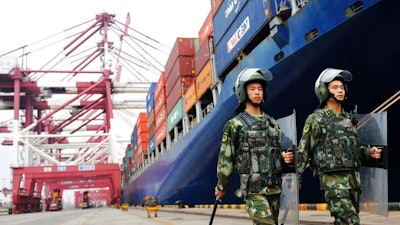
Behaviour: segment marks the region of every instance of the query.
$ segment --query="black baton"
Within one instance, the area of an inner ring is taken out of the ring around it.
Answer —
[[[218,200],[215,200],[213,211],[210,219],[209,225],[212,225],[213,221],[216,211],[218,203]]]

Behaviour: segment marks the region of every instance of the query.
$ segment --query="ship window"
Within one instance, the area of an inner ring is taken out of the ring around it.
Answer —
[[[363,7],[363,3],[359,1],[356,2],[345,9],[345,13],[344,11],[346,17],[351,17],[360,12],[361,10],[362,12]]]
[[[305,39],[307,42],[312,40],[316,38],[319,34],[319,31],[316,29],[311,30],[310,32],[306,33],[305,38]]]
[[[279,52],[279,53],[274,56],[274,60],[277,62],[284,58],[285,56],[284,52],[282,51]]]

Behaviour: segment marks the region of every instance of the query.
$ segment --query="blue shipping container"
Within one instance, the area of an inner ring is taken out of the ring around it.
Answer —
[[[146,103],[146,114],[147,118],[151,117],[149,116],[154,107],[154,95],[150,96],[149,102],[148,100]]]
[[[249,0],[225,0],[221,5],[215,15],[213,19],[214,35],[214,44],[218,44],[221,39],[242,9],[243,9],[245,5]]]
[[[157,82],[152,82],[150,85],[149,89],[146,96],[146,115],[148,118],[149,114],[154,106],[154,90],[157,84]]]
[[[258,32],[262,26],[266,24],[269,19],[268,15],[266,15],[266,11],[268,8],[267,2],[258,0],[250,0],[234,21],[227,32],[226,32],[221,40],[216,46],[216,60],[217,72],[220,76],[224,71],[233,61],[237,56],[249,42]]]
[[[131,146],[134,152],[136,152],[138,148],[137,143],[137,126],[135,123],[133,130],[131,134]]]
[[[238,55],[259,32],[264,25],[277,14],[281,7],[285,9],[290,8],[289,2],[284,0],[249,0],[239,14],[234,20],[232,24],[226,32],[224,33],[222,38],[216,46],[216,54],[217,72],[220,76],[228,67]],[[217,28],[213,29],[217,31]]]
[[[150,154],[155,150],[156,144],[156,137],[154,134],[153,137],[149,140],[148,147],[148,154]]]

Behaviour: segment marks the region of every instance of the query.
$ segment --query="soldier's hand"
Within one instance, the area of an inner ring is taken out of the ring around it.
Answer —
[[[215,186],[215,193],[216,199],[217,201],[221,199],[225,194],[225,192],[223,191],[218,190],[217,186],[216,188]]]
[[[282,153],[282,157],[284,161],[286,164],[290,164],[293,163],[294,159],[294,155],[293,152],[282,152],[281,155]]]
[[[299,191],[302,187],[302,183],[299,183],[298,185],[298,189]]]
[[[375,146],[373,146],[370,150],[371,157],[372,157],[376,159],[380,159],[381,157],[381,153],[382,149],[380,149]]]

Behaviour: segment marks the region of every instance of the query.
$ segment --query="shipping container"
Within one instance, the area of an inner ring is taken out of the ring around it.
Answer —
[[[131,144],[128,144],[126,149],[125,152],[125,157],[128,158],[132,158],[133,157],[132,153],[132,149]]]
[[[212,16],[213,18],[216,14],[221,5],[224,0],[211,0],[211,8]]]
[[[184,106],[186,114],[193,106],[194,106],[198,99],[196,95],[196,84],[194,81],[193,83],[188,89],[184,95]]]
[[[161,142],[164,141],[167,135],[167,130],[166,121],[165,121],[157,128],[156,135],[156,144],[159,145],[160,145]]]
[[[140,112],[138,116],[138,119],[136,124],[137,126],[137,144],[138,148],[137,152],[141,153],[142,152],[147,151],[148,133],[147,121],[147,117],[145,112]]]
[[[146,112],[148,116],[150,112],[153,109],[154,105],[154,90],[157,84],[156,82],[151,82],[149,89],[146,96]]]
[[[213,36],[213,28],[212,15],[212,11],[210,11],[208,15],[205,19],[198,33],[199,37],[199,43],[200,49],[204,42],[208,42],[209,38]]]
[[[161,108],[164,107],[166,107],[167,102],[166,97],[166,95],[164,91],[162,91],[161,94],[160,94],[155,98],[154,103],[154,108],[155,114],[159,113]]]
[[[148,145],[147,139],[148,139],[147,134],[146,133],[146,141],[144,142],[138,142],[138,153],[146,153],[147,155]]]
[[[154,90],[154,99],[156,99],[159,95],[159,93],[160,95],[163,91],[165,96],[166,77],[166,73],[164,71],[162,72],[161,73],[159,79],[157,82],[157,84]]]
[[[169,74],[172,69],[172,68],[179,56],[191,56],[193,57],[197,51],[199,47],[199,42],[198,38],[188,38],[178,37],[175,42],[170,54],[165,65],[165,74]]]
[[[132,131],[130,139],[131,139],[130,142],[131,145],[134,152],[138,151],[137,150],[137,125],[135,124],[133,128],[133,131]]]
[[[149,137],[154,136],[155,134],[155,113],[154,108],[149,114],[149,115],[147,119],[148,136]]]
[[[179,80],[177,80],[173,87],[174,87],[169,95],[167,95],[167,113],[171,113],[170,112],[175,105],[178,100],[182,98],[184,94],[190,86],[194,83],[195,79],[195,77],[183,77]]]
[[[146,143],[147,145],[148,141],[148,132],[144,132],[137,134],[137,140],[138,150],[139,152],[141,147],[142,149],[143,151],[143,146],[140,146],[140,144]],[[147,152],[147,147],[145,149]]]
[[[198,76],[196,78],[196,95],[199,100],[207,90],[212,84],[211,62],[210,60],[209,60],[200,72]]]
[[[154,131],[154,135],[150,137],[148,144],[148,154],[151,154],[153,151],[154,153],[154,151],[156,147],[156,138],[155,134],[156,134]]]
[[[233,62],[260,30],[267,22],[269,20],[266,14],[268,7],[265,1],[254,0],[250,0],[241,11],[232,24],[228,30],[224,35],[220,41],[216,45],[216,55],[215,53],[216,60],[217,74],[220,76],[224,75],[225,70],[230,67]]]
[[[228,30],[247,3],[250,0],[227,0],[223,1],[220,7],[213,18],[213,27],[219,28],[214,30],[214,44],[218,44],[224,35]],[[256,0],[263,4],[266,1],[260,0]]]
[[[161,106],[160,110],[156,113],[155,114],[155,122],[156,130],[159,129],[160,126],[166,121],[167,117],[167,109],[165,104]]]
[[[182,120],[183,114],[183,108],[182,99],[180,99],[174,106],[169,114],[168,113],[167,120],[167,129],[169,133],[174,127],[177,124]]]
[[[143,162],[142,153],[140,153],[138,152],[140,151],[136,152],[134,160],[134,166],[135,170],[137,170],[141,167]]]
[[[141,121],[137,123],[137,135],[141,134],[142,133],[146,133],[148,132],[147,121],[148,120],[143,120],[145,121]],[[139,138],[138,136],[137,138]]]
[[[185,77],[195,76],[194,57],[195,56],[179,56],[170,72],[166,74],[166,91],[167,97],[174,87],[175,89],[174,85],[178,79],[182,79],[180,78]]]
[[[207,38],[207,41],[203,43],[199,50],[196,54],[194,58],[194,64],[195,74],[197,77],[199,73],[205,65],[210,59],[210,53],[209,42]]]

